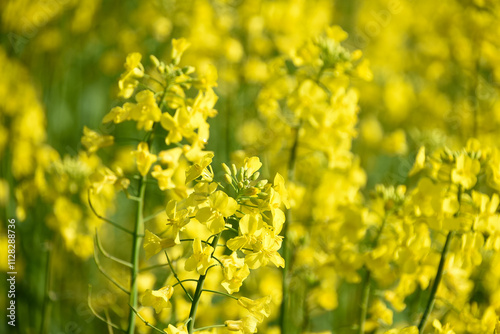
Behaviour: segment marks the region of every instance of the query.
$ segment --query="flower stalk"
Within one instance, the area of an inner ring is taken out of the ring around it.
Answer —
[[[143,176],[139,181],[139,197],[138,204],[133,237],[133,244],[131,262],[132,263],[131,274],[130,291],[129,304],[132,309],[137,309],[138,299],[137,279],[139,272],[139,259],[141,244],[141,240],[143,237],[143,230],[144,226],[143,213],[144,201],[147,183],[146,181],[147,177]],[[135,329],[136,314],[130,309],[128,325],[129,324],[127,334],[133,334]]]
[[[208,269],[207,272],[199,277],[195,292],[193,296],[193,301],[191,307],[189,316],[190,320],[187,325],[188,333],[191,334],[195,331],[194,328],[196,315],[199,302],[201,296],[203,292],[203,288],[206,276],[208,273]],[[214,238],[211,244],[215,252],[216,247],[218,243],[220,236],[219,232]]]
[[[443,275],[446,258],[449,248],[450,242],[454,235],[454,231],[450,231],[447,236],[445,244],[443,248],[435,279],[432,287],[430,296],[427,305],[420,322],[418,328],[419,333],[423,333],[426,323],[435,303],[436,295],[439,285]]]

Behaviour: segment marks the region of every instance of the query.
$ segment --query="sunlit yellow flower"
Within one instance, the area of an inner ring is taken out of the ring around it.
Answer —
[[[178,64],[182,55],[185,51],[191,44],[184,38],[180,38],[178,39],[172,39],[172,58],[174,63]]]
[[[158,290],[152,290],[150,289],[146,290],[145,294],[142,298],[142,302],[143,306],[150,306],[155,309],[156,313],[160,313],[164,308],[171,308],[170,299],[173,295],[174,289],[172,286],[166,286]]]
[[[209,195],[208,202],[208,206],[202,208],[198,211],[196,215],[196,219],[200,222],[207,225],[210,231],[214,234],[218,234],[225,229],[225,218],[226,218],[232,215],[236,212],[238,205],[236,201],[232,198],[222,191],[217,191]]]
[[[453,182],[462,186],[466,189],[471,189],[476,183],[477,179],[477,175],[480,170],[480,165],[479,161],[470,157],[467,154],[463,153],[458,156],[454,169],[452,170],[451,177]]]
[[[174,169],[162,169],[160,165],[155,165],[151,174],[154,178],[158,180],[158,186],[161,190],[165,190],[170,189],[175,187],[175,183],[171,180],[174,174]]]
[[[187,209],[178,209],[178,202],[174,200],[170,200],[166,207],[167,220],[167,224],[170,228],[170,233],[173,237],[176,244],[179,244],[180,242],[179,232],[184,230],[185,226],[190,222],[190,220]]]
[[[422,146],[419,150],[416,157],[414,164],[408,175],[411,176],[415,175],[416,174],[423,169],[424,169],[425,165],[425,161],[426,157],[425,152],[425,146]]]
[[[217,263],[215,259],[212,258],[212,254],[214,250],[210,245],[206,245],[202,246],[201,240],[199,238],[195,238],[193,242],[193,254],[185,263],[185,270],[190,271],[196,270],[200,275],[205,275],[208,268],[213,265]]]
[[[176,327],[170,324],[169,324],[165,331],[168,334],[188,334],[188,332],[185,326],[183,325]]]
[[[137,79],[144,77],[144,68],[140,61],[142,57],[140,53],[132,53],[127,56],[126,61],[124,66],[126,70],[121,76],[118,85],[120,90],[119,95],[125,98],[131,97],[135,89],[139,83]]]
[[[419,332],[417,327],[415,326],[410,326],[412,327],[407,327],[400,329],[392,329],[388,331],[387,331],[383,334],[418,334]]]
[[[226,256],[221,259],[224,266],[223,269],[224,279],[221,284],[230,294],[238,292],[243,282],[248,276],[250,273],[248,266],[245,264],[245,260],[242,258],[238,258],[237,253],[233,252],[230,256]]]
[[[151,167],[152,164],[157,161],[157,156],[149,152],[148,144],[144,142],[141,142],[138,146],[138,147],[137,151],[133,151],[136,158],[136,161],[137,167],[141,175],[145,176],[149,171]]]
[[[227,325],[227,330],[231,332],[237,332],[241,334],[248,334],[257,333],[257,330],[258,320],[254,317],[250,315],[250,316],[245,317],[241,320],[227,320],[225,323],[226,327]]]
[[[194,180],[200,176],[202,176],[202,180],[210,182],[213,180],[213,174],[207,167],[212,163],[213,153],[209,153],[204,156],[199,163],[196,163],[189,168],[186,172],[186,184]]]
[[[94,153],[99,149],[105,147],[113,145],[114,141],[113,136],[109,135],[102,135],[84,126],[83,133],[84,131],[84,135],[81,139],[82,145],[86,148],[89,153]]]
[[[145,231],[144,240],[143,246],[146,252],[146,258],[149,258],[159,252],[163,249],[172,247],[176,244],[174,239],[168,238],[162,239],[153,233],[146,229]]]
[[[253,300],[245,297],[241,297],[238,299],[238,303],[249,311],[254,318],[260,323],[264,321],[264,319],[270,316],[270,310],[271,296],[267,296],[256,300]]]

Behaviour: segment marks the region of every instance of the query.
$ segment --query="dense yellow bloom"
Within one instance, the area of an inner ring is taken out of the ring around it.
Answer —
[[[157,156],[149,152],[148,144],[144,142],[141,142],[138,146],[137,151],[133,151],[136,158],[136,161],[137,167],[141,175],[143,176],[147,175],[153,163],[157,162]]]
[[[192,271],[196,270],[200,275],[205,275],[209,267],[216,264],[218,262],[212,258],[212,253],[214,252],[214,248],[209,245],[202,245],[200,238],[195,238],[193,242],[193,254],[185,263],[185,269],[188,271]]]
[[[480,170],[480,165],[479,161],[470,157],[467,154],[463,153],[458,156],[454,169],[452,171],[451,177],[453,182],[462,186],[466,189],[471,189],[476,183],[477,179],[477,175]]]
[[[222,258],[224,279],[221,284],[227,291],[227,292],[231,294],[235,292],[238,292],[243,282],[248,276],[250,273],[248,266],[243,258],[238,258],[237,253],[233,252],[230,256],[226,256]]]
[[[176,327],[170,324],[169,324],[165,331],[168,334],[188,334],[187,330],[184,325],[179,325],[181,326]]]
[[[229,332],[237,332],[237,334],[248,334],[257,333],[257,328],[258,320],[254,317],[250,315],[250,316],[245,317],[241,320],[227,320],[225,323]]]
[[[107,135],[102,135],[84,126],[83,133],[84,131],[84,135],[81,139],[82,145],[86,148],[89,153],[94,153],[99,149],[105,147],[113,145],[114,141],[113,136]]]
[[[414,164],[408,175],[411,176],[415,175],[416,174],[423,169],[424,169],[425,165],[426,156],[425,153],[425,146],[422,146],[419,150],[416,157]]]
[[[455,334],[455,332],[451,327],[449,323],[446,323],[446,325],[444,327],[438,319],[434,319],[432,326],[433,326],[435,330],[435,334]]]
[[[120,90],[119,95],[125,98],[131,97],[135,89],[139,83],[137,79],[144,77],[144,68],[141,62],[142,56],[138,53],[132,53],[127,56],[126,61],[124,65],[126,70],[121,76],[118,85]]]
[[[167,225],[170,229],[169,231],[170,235],[174,238],[176,244],[179,244],[180,242],[179,232],[184,230],[185,227],[190,221],[189,213],[187,209],[182,208],[178,209],[178,202],[174,200],[170,200],[166,207],[167,221]]]
[[[174,169],[162,169],[160,165],[155,165],[151,174],[154,178],[158,180],[158,186],[161,190],[165,190],[170,189],[175,187],[175,183],[173,182],[172,178],[174,174]]]
[[[241,297],[238,299],[238,303],[250,312],[253,317],[260,323],[264,321],[264,319],[270,316],[270,309],[271,297],[267,296],[256,300],[252,300],[245,297]]]
[[[193,164],[186,172],[186,184],[194,180],[200,176],[202,176],[202,180],[210,182],[213,180],[213,174],[208,168],[212,161],[213,153],[208,154],[204,155],[200,162]]]
[[[393,329],[385,332],[384,334],[418,334],[419,332],[417,327],[415,326],[410,326],[412,327],[407,327],[400,329]]]
[[[154,123],[160,121],[162,115],[161,111],[156,102],[156,99],[153,92],[149,90],[143,90],[135,95],[136,103],[132,103],[128,102],[123,105],[123,107],[114,107],[103,119],[103,123],[107,123],[112,121],[115,123],[120,123],[129,120],[133,120],[137,122],[137,129],[143,129],[147,131],[151,130]]]
[[[176,244],[174,239],[168,238],[163,239],[146,229],[145,232],[143,244],[144,249],[146,252],[146,257],[149,258],[154,255],[158,253],[163,249],[172,247]]]
[[[147,289],[142,299],[142,304],[145,306],[150,306],[155,309],[156,313],[160,313],[164,308],[171,308],[170,300],[174,292],[174,288],[171,286],[166,286],[158,290],[153,290]]]
[[[238,206],[237,202],[232,198],[222,191],[216,191],[208,196],[208,206],[199,209],[196,215],[196,219],[200,222],[207,225],[208,229],[214,234],[218,234],[225,229],[225,218],[227,218],[235,213]]]
[[[173,39],[172,42],[172,56],[173,62],[178,64],[182,55],[185,51],[190,45],[190,44],[185,38],[181,38],[179,39]]]

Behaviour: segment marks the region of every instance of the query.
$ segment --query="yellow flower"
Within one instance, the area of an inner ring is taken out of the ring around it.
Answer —
[[[236,201],[232,198],[222,191],[217,191],[211,194],[208,199],[209,201],[209,206],[201,208],[196,215],[196,219],[201,223],[206,224],[208,228],[213,234],[217,234],[221,232],[225,229],[225,218],[226,218],[232,215],[236,212],[238,205]]]
[[[114,141],[113,136],[107,135],[102,135],[84,126],[83,133],[84,131],[84,135],[81,139],[82,145],[86,148],[89,153],[94,153],[99,149],[105,147],[113,145]]]
[[[186,107],[180,107],[176,111],[173,117],[167,112],[162,114],[160,121],[163,128],[169,132],[165,140],[166,144],[168,145],[179,142],[184,138],[191,138],[195,136],[194,127],[192,123],[191,125],[192,116],[189,112]]]
[[[291,208],[290,207],[290,204],[288,200],[288,192],[286,188],[285,187],[285,181],[283,177],[278,172],[275,176],[273,184],[274,184],[274,188],[276,192],[280,195],[281,200],[287,209]]]
[[[256,269],[262,266],[267,265],[270,261],[278,267],[285,267],[285,261],[277,251],[281,248],[282,240],[282,236],[275,236],[266,230],[265,231],[261,236],[258,241],[251,245],[253,251],[246,255],[245,259],[245,263],[247,263],[250,269]]]
[[[257,326],[258,322],[257,319],[252,316],[248,316],[246,317],[245,317],[241,320],[227,320],[225,323],[226,327],[227,325],[227,330],[231,332],[237,332],[242,334],[246,334],[257,333]]]
[[[205,275],[208,268],[213,265],[217,263],[215,259],[212,258],[212,254],[215,250],[209,245],[202,246],[201,240],[199,238],[195,238],[193,242],[193,254],[185,263],[185,270],[190,271],[196,270],[200,275]]]
[[[163,249],[172,247],[176,244],[174,239],[168,238],[162,239],[153,233],[146,229],[144,238],[144,242],[143,246],[146,252],[146,258],[149,258],[154,255],[161,251]]]
[[[250,273],[249,269],[245,262],[243,258],[238,258],[237,253],[233,252],[230,256],[226,256],[221,259],[224,266],[223,270],[224,278],[221,284],[230,294],[238,292],[243,282],[248,276]]]
[[[121,107],[117,106],[117,107],[112,108],[110,112],[106,115],[104,117],[102,122],[104,123],[113,122],[116,124],[123,122],[129,119],[129,110],[127,110]]]
[[[118,178],[113,171],[106,167],[104,167],[97,170],[91,175],[89,179],[96,194],[99,194],[105,186],[106,185],[113,185],[118,179]]]
[[[247,214],[242,217],[239,223],[239,232],[240,236],[228,240],[227,245],[231,250],[235,251],[239,249],[243,248],[250,244],[255,242],[258,237],[262,234],[263,228],[263,221],[261,215],[257,214]]]
[[[155,309],[156,313],[160,313],[164,308],[170,308],[171,306],[170,301],[169,301],[172,296],[174,291],[173,287],[168,285],[168,286],[162,288],[158,290],[147,289],[144,296],[142,298],[142,304],[145,306],[151,306]]]
[[[426,156],[425,153],[425,146],[421,146],[419,150],[416,157],[415,162],[412,168],[409,173],[409,176],[412,176],[416,174],[423,169],[424,169],[425,165]]]
[[[453,183],[461,185],[467,190],[473,188],[477,181],[477,175],[480,170],[480,165],[479,161],[470,157],[464,153],[461,153],[456,161],[455,167],[451,173],[451,178]]]
[[[434,334],[455,334],[455,332],[450,328],[451,326],[447,323],[444,327],[438,319],[434,319],[433,323],[432,324],[435,330]]]
[[[118,95],[125,98],[129,98],[133,93],[139,82],[135,79],[144,77],[144,68],[140,61],[142,57],[140,53],[131,53],[126,57],[125,67],[126,71],[122,74],[118,83],[120,91]]]
[[[172,176],[174,175],[174,169],[162,169],[160,165],[155,165],[151,175],[158,180],[158,186],[160,190],[164,190],[171,189],[175,187],[175,185],[172,180]]]
[[[384,302],[383,302],[379,299],[378,299],[371,305],[370,309],[370,313],[372,317],[376,320],[380,320],[387,325],[392,325],[393,321],[393,312],[386,306]]]
[[[270,316],[270,310],[271,296],[267,296],[256,300],[253,300],[245,297],[241,297],[238,299],[238,303],[249,311],[254,318],[261,324],[264,320],[264,319]]]
[[[174,64],[178,64],[182,55],[185,51],[191,44],[184,38],[179,38],[181,39],[172,39],[172,57]]]
[[[188,210],[184,209],[178,210],[177,207],[177,201],[171,200],[167,205],[166,210],[167,218],[167,226],[170,226],[171,229],[170,234],[173,235],[176,244],[180,244],[180,240],[179,233],[180,231],[184,230],[185,226],[191,221],[188,215]]]
[[[144,90],[139,92],[135,97],[137,104],[133,105],[129,115],[130,119],[137,121],[137,129],[143,129],[147,131],[151,130],[155,122],[159,122],[162,115],[161,111],[156,102],[153,91],[148,90]]]
[[[176,327],[170,324],[169,324],[168,328],[164,331],[168,334],[188,334],[188,332],[184,325],[179,325],[181,326]]]
[[[407,327],[400,329],[393,329],[385,332],[384,334],[419,334],[418,328],[415,326],[410,326],[412,327]]]
[[[246,178],[249,178],[256,172],[261,168],[262,164],[259,158],[257,157],[253,157],[249,158],[245,158],[244,162],[244,166],[245,174]]]
[[[178,165],[180,157],[182,154],[182,148],[178,147],[176,147],[171,149],[159,152],[159,157],[160,161],[162,164],[166,164],[170,167],[173,167]]]
[[[204,156],[199,163],[196,163],[187,169],[186,174],[186,184],[194,180],[200,176],[202,176],[202,180],[210,182],[213,180],[213,173],[206,168],[211,164],[214,153],[209,153]]]
[[[141,142],[138,146],[138,147],[137,151],[133,151],[136,158],[137,167],[141,175],[144,176],[148,173],[150,169],[152,164],[157,161],[157,156],[149,152],[148,144],[144,142]]]

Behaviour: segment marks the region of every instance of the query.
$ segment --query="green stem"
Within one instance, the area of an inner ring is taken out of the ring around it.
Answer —
[[[208,292],[221,295],[226,297],[231,298],[235,300],[238,300],[238,298],[229,294],[223,292],[207,289],[202,289],[202,292]]]
[[[419,333],[422,333],[427,321],[430,314],[433,308],[436,297],[436,294],[444,271],[444,267],[447,253],[449,248],[450,242],[455,232],[450,231],[447,236],[446,241],[441,254],[441,258],[439,264],[436,276],[432,287],[431,292],[426,308],[424,312],[421,320],[418,327]]]
[[[139,257],[142,237],[143,233],[142,231],[144,226],[143,215],[144,200],[146,188],[146,181],[147,177],[143,176],[139,183],[139,188],[138,205],[135,223],[133,239],[132,257],[131,261],[132,265],[131,272],[130,293],[129,304],[133,310],[137,308],[138,291],[137,284],[137,277],[139,273]],[[129,325],[127,333],[129,334],[133,334],[135,330],[136,314],[131,309],[129,312]]]
[[[192,297],[184,286],[176,273],[176,272],[168,255],[168,253],[166,250],[164,251],[167,258],[168,264],[169,265],[173,275],[181,286],[187,296],[191,301],[192,303],[193,299]]]
[[[371,271],[367,270],[365,278],[364,278],[361,298],[360,313],[359,323],[358,330],[358,334],[363,334],[365,331],[365,322],[367,314],[368,305],[370,292],[370,287]]]
[[[288,318],[289,290],[289,268],[291,268],[291,255],[288,234],[289,226],[292,220],[291,208],[286,210],[285,214],[286,216],[286,221],[283,228],[283,234],[284,238],[282,246],[283,250],[283,257],[285,261],[285,265],[283,269],[282,284],[282,302],[280,308],[280,327],[282,333],[287,333],[288,325],[290,322]],[[296,128],[294,141],[290,152],[290,156],[288,164],[287,178],[289,183],[294,180],[296,156],[297,156],[297,150],[299,142],[299,134],[301,126],[300,124]]]
[[[195,292],[193,296],[193,300],[190,311],[189,318],[192,318],[191,319],[188,324],[188,333],[191,334],[194,332],[194,327],[196,314],[201,295],[203,291],[203,287],[208,270],[207,271],[207,272],[199,277]],[[211,245],[214,249],[214,253],[215,252],[216,244],[217,246],[220,237],[219,233],[213,240],[211,244]]]
[[[362,288],[360,308],[360,313],[358,330],[358,334],[363,334],[365,331],[365,324],[366,320],[369,301],[370,294],[371,272],[367,267],[366,269],[366,274],[362,284]],[[383,231],[387,221],[387,216],[393,212],[389,211],[384,217],[380,229],[379,229],[375,238],[372,244],[372,249],[378,248],[378,243]]]
[[[193,331],[195,332],[205,330],[212,329],[210,328],[215,328],[228,327],[224,324],[217,324],[219,325],[214,325],[198,328]]]

